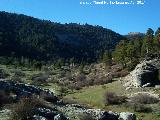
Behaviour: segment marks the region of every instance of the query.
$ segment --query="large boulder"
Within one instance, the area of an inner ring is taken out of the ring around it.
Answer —
[[[158,81],[159,83],[158,74],[159,76],[160,63],[160,59],[156,59],[152,60],[145,60],[141,62],[141,63],[137,65],[135,69],[131,72],[130,73],[129,75],[124,78],[128,81],[124,86],[129,87],[140,87],[145,86],[143,87],[152,86],[156,86],[154,85],[159,84]]]

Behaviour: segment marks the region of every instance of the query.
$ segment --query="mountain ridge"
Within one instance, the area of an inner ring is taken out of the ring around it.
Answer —
[[[24,56],[22,57],[29,58],[39,60],[50,60],[66,59],[68,60],[72,58],[76,61],[74,62],[81,61],[94,62],[98,60],[101,54],[103,54],[106,50],[110,50],[114,49],[116,45],[120,40],[125,39],[123,36],[111,30],[98,26],[94,26],[86,24],[85,25],[75,24],[76,23],[64,24],[56,23],[46,20],[42,20],[21,14],[10,13],[4,12],[0,12],[0,49],[1,51],[5,51],[4,53],[0,53],[0,56],[12,56],[19,57]]]

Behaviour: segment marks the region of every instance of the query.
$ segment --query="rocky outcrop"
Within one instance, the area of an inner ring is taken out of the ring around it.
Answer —
[[[127,81],[127,83],[123,86],[128,87],[140,87],[144,86],[142,87],[155,86],[156,84],[160,84],[157,82],[159,82],[158,77],[160,66],[160,59],[154,59],[152,60],[145,60],[141,62],[141,63],[137,65],[135,69],[127,76],[125,78]]]
[[[76,104],[72,104],[70,105],[60,106],[59,109],[61,109],[62,112],[71,119],[78,119],[80,115],[85,114],[85,115],[89,115],[90,117],[95,119],[96,120],[118,120],[118,114],[111,112],[107,112],[100,109],[88,109],[80,105]]]
[[[69,104],[71,105],[59,106],[58,109],[61,109],[62,112],[72,120],[79,120],[79,115],[85,114],[83,115],[88,115],[88,119],[91,118],[93,118],[95,120],[136,120],[136,115],[133,113],[127,112],[119,113],[115,113],[111,111],[107,112],[108,111],[104,111],[100,109],[88,109],[80,105],[76,104]]]
[[[0,90],[5,90],[14,92],[17,96],[17,100],[18,99],[23,96],[24,96],[28,97],[34,95],[32,94],[37,95],[42,95],[47,97],[51,97],[54,99],[52,99],[53,101],[51,102],[57,102],[58,100],[58,99],[54,94],[54,93],[48,90],[41,89],[41,88],[26,84],[23,84],[22,82],[22,84],[9,81],[7,81],[1,80],[0,83]]]
[[[120,112],[119,119],[120,120],[136,120],[136,118],[135,114],[127,112],[122,112],[121,114]]]

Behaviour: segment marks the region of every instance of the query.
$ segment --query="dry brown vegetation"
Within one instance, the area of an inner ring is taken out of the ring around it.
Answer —
[[[120,104],[126,102],[127,97],[126,96],[122,96],[115,94],[117,93],[111,92],[107,92],[104,94],[104,98],[105,104],[110,105],[116,104]]]

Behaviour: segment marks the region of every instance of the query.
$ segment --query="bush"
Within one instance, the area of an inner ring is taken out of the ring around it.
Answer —
[[[123,71],[113,72],[111,73],[113,78],[125,77],[125,76],[129,74],[129,72],[125,70],[121,70]]]
[[[6,69],[2,68],[0,68],[0,79],[4,79],[10,76],[10,75],[7,71]]]
[[[72,90],[72,91],[75,90],[80,90],[82,88],[79,84],[71,83],[68,85],[68,88]]]
[[[22,70],[18,69],[14,70],[14,76],[24,77],[25,75],[25,74]]]
[[[134,111],[137,112],[141,112],[145,113],[152,112],[152,108],[150,107],[148,107],[142,104],[134,104]]]
[[[53,96],[55,95],[51,96],[46,94],[47,93],[41,92],[40,95],[40,97],[44,100],[48,102],[55,103],[53,102],[57,102],[57,97]]]
[[[104,96],[105,104],[112,104],[110,105],[115,104],[120,104],[124,102],[126,102],[127,97],[125,96],[119,96],[112,92],[106,92]]]
[[[12,108],[11,120],[30,120],[35,113],[36,106],[37,107],[41,107],[43,106],[44,108],[45,104],[43,103],[45,103],[42,99],[38,99],[38,98],[34,96],[30,98],[25,97],[21,98],[19,102],[13,105]]]
[[[106,86],[104,85],[102,85],[102,89],[106,89]]]
[[[125,107],[130,108],[134,110],[134,112],[141,112],[145,113],[152,112],[152,108],[144,105],[144,104],[135,103],[129,102],[125,104]]]
[[[77,80],[75,81],[81,81],[81,82],[86,80],[86,76],[82,73],[78,75],[77,75],[75,79]]]
[[[33,102],[31,102],[29,98],[23,98],[13,107],[13,111],[11,117],[12,120],[24,120],[31,119],[31,118],[34,114],[34,110],[33,112],[35,105]]]
[[[64,96],[68,93],[68,89],[65,87],[60,87],[59,92],[60,92],[60,96]]]
[[[38,73],[40,74],[36,74],[32,75],[32,78],[31,78],[33,82],[44,83],[48,80],[48,75],[47,75],[43,73]]]
[[[131,101],[135,103],[148,104],[153,104],[159,102],[158,98],[157,98],[146,93],[140,93],[136,95],[132,97],[131,96]]]
[[[13,76],[12,75],[11,80],[18,83],[22,83],[22,78],[18,76]]]
[[[63,98],[63,103],[66,104],[78,104],[78,102],[72,98]]]
[[[101,85],[109,83],[113,82],[112,81],[112,76],[105,77],[103,76],[99,78],[98,76],[95,76],[94,83],[96,85]]]

